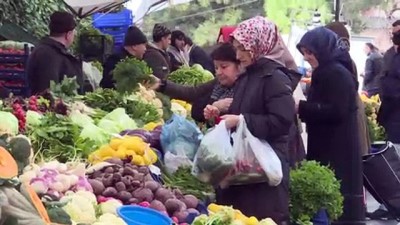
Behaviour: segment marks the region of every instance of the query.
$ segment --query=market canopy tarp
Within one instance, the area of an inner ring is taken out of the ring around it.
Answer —
[[[64,1],[67,6],[74,14],[80,18],[84,18],[92,15],[95,13],[100,12],[109,11],[129,1],[130,0],[92,0],[88,1],[82,0],[64,0]]]

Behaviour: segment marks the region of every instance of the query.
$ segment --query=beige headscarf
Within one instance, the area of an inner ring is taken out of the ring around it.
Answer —
[[[250,19],[246,20],[239,24],[235,31],[231,34],[239,43],[243,45],[246,50],[251,51],[256,59],[264,57],[272,60],[288,68],[289,69],[297,71],[297,66],[293,58],[285,44],[280,34],[276,25],[271,21],[261,16],[257,16]]]

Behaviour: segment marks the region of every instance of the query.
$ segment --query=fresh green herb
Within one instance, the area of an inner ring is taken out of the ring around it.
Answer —
[[[305,161],[300,164],[298,168],[291,171],[290,174],[290,204],[291,218],[292,222],[302,225],[310,225],[313,217],[319,210],[323,209],[327,210],[330,220],[334,221],[342,215],[343,211],[343,197],[340,191],[340,182],[337,180],[333,171],[327,167],[321,165],[315,161]]]
[[[162,176],[166,186],[173,188],[177,188],[181,190],[185,194],[191,194],[203,200],[213,194],[214,190],[212,186],[207,184],[200,181],[194,176],[192,175],[190,167],[180,167],[174,174],[170,175],[165,170],[162,174]]]
[[[78,125],[73,124],[69,118],[55,113],[46,113],[40,124],[29,129],[29,136],[32,142],[32,145],[36,155],[39,155],[46,159],[55,158],[61,162],[73,161],[77,159],[87,158],[90,152],[98,147],[92,141],[80,138],[81,129]]]
[[[132,93],[138,89],[140,83],[148,83],[155,82],[151,76],[152,72],[151,68],[147,66],[147,65],[144,61],[133,58],[126,58],[117,64],[115,68],[112,72],[113,73],[113,77],[116,83],[116,88],[118,92],[123,93]]]
[[[196,85],[204,83],[213,79],[214,79],[214,77],[209,71],[205,70],[200,66],[199,65],[195,65],[192,67],[184,66],[177,70],[173,72],[168,76],[168,80],[170,80],[175,83],[183,85]]]

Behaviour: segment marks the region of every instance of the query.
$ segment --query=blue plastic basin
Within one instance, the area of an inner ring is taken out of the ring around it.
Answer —
[[[169,225],[173,224],[173,221],[165,215],[155,210],[138,206],[128,205],[130,206],[123,206],[117,209],[117,212],[120,217],[129,225]]]

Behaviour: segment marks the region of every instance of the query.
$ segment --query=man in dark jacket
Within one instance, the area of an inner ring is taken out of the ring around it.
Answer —
[[[170,59],[169,55],[166,51],[171,43],[171,32],[168,28],[164,26],[159,24],[155,24],[153,31],[153,43],[149,43],[147,46],[147,50],[143,58],[143,59],[149,66],[153,70],[153,74],[160,79],[164,79],[169,74],[170,70]]]
[[[49,27],[50,35],[42,39],[40,43],[36,46],[29,58],[27,73],[32,94],[36,94],[46,90],[50,87],[50,81],[53,81],[57,83],[61,82],[65,76],[70,77],[76,76],[79,84],[82,85],[83,74],[81,61],[73,56],[68,50],[68,49],[72,44],[74,40],[76,23],[72,15],[66,12],[56,12],[51,15]]]
[[[124,42],[124,46],[122,50],[114,54],[109,57],[106,61],[103,66],[104,70],[103,71],[103,77],[99,85],[103,88],[114,88],[115,86],[112,73],[116,66],[119,62],[127,57],[134,57],[138,59],[142,59],[146,51],[147,39],[146,37],[140,29],[132,25],[127,31]]]
[[[192,38],[190,38],[186,36],[185,39],[185,44],[186,44],[188,48],[189,60],[189,64],[191,65],[198,64],[202,66],[205,69],[213,73],[214,75],[215,71],[214,64],[210,56],[199,46],[195,45],[191,39]]]
[[[373,96],[377,94],[379,94],[380,83],[380,79],[383,71],[383,57],[377,48],[371,43],[367,43],[366,42],[364,51],[365,51],[368,57],[367,57],[364,74],[362,75],[364,76],[363,89],[368,95],[369,96]]]

